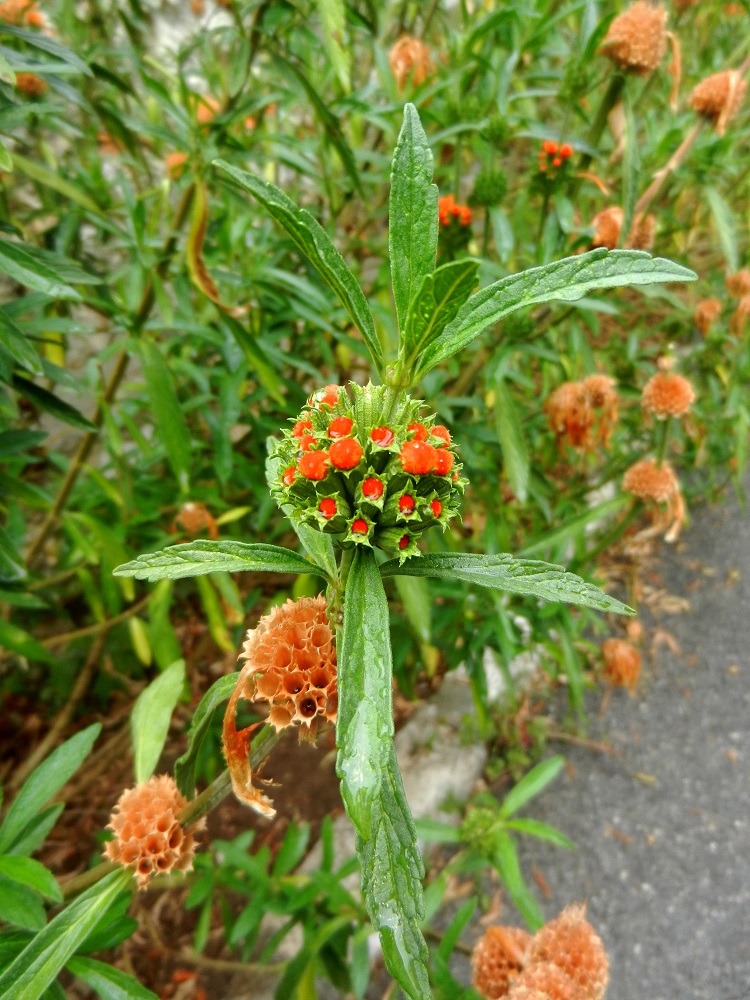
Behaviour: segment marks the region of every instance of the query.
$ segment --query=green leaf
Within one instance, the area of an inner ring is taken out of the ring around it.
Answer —
[[[80,300],[81,296],[52,270],[33,256],[22,245],[0,238],[0,269],[22,285],[43,293],[53,298],[71,300]]]
[[[562,848],[571,849],[575,848],[574,842],[552,826],[537,820],[524,817],[519,819],[510,820],[504,825],[509,829],[542,839]]]
[[[150,407],[156,422],[159,433],[159,439],[164,445],[170,465],[182,492],[187,492],[189,485],[189,475],[191,460],[191,436],[177,396],[169,369],[157,347],[145,339],[140,346],[140,350]]]
[[[56,823],[64,809],[64,803],[56,803],[41,810],[29,821],[24,829],[14,842],[10,851],[13,856],[28,856],[35,852],[44,842]]]
[[[453,825],[426,817],[417,819],[415,823],[417,834],[420,839],[429,843],[459,843],[462,838],[460,828]]]
[[[417,111],[412,103],[404,105],[404,117],[393,158],[389,207],[389,251],[393,291],[400,331],[405,329],[408,313],[425,276],[434,271],[438,237],[438,188],[432,183],[433,169],[433,157]]]
[[[713,217],[714,223],[728,268],[733,273],[739,269],[739,257],[736,225],[732,209],[715,188],[705,187],[704,192],[709,204]]]
[[[11,849],[31,819],[35,817],[52,796],[61,789],[78,768],[89,753],[101,729],[101,725],[96,723],[79,732],[51,753],[27,778],[12,804],[0,829],[0,852],[6,853]]]
[[[27,158],[14,151],[12,155],[12,165],[28,177],[40,184],[56,192],[82,208],[98,215],[102,215],[102,210],[91,197],[77,186],[56,172],[52,171],[35,161]]]
[[[13,378],[13,386],[19,393],[41,409],[50,413],[58,419],[72,426],[84,431],[96,430],[95,426],[76,409],[51,392],[20,375],[16,374]]]
[[[191,542],[170,546],[159,552],[144,554],[114,570],[115,576],[131,576],[153,582],[162,579],[175,579],[215,572],[268,572],[298,574],[315,572],[325,577],[326,573],[319,567],[315,566],[298,554],[281,547],[262,543],[246,543],[228,540],[222,541],[198,540]]]
[[[621,614],[634,614],[635,612],[619,601],[605,594],[601,589],[566,571],[564,567],[535,560],[518,559],[509,554],[485,555],[466,553],[430,553],[420,557],[412,557],[400,565],[396,558],[381,565],[382,577],[398,575],[431,576],[446,579],[456,579],[495,589],[556,602],[565,602]]]
[[[214,161],[214,166],[228,174],[236,183],[253,195],[285,230],[302,254],[321,275],[334,291],[364,339],[378,372],[383,373],[383,356],[368,303],[358,283],[324,229],[310,213],[298,206],[273,184],[264,182],[254,175],[239,169],[220,159]]]
[[[62,902],[63,896],[56,880],[50,871],[42,863],[30,858],[3,854],[0,858],[0,873],[9,879],[22,884],[34,890],[44,896],[56,902]]]
[[[7,878],[0,872],[0,919],[8,923],[26,930],[39,931],[45,926],[46,920],[44,906],[38,894],[34,891],[14,880]]]
[[[192,798],[195,791],[195,765],[204,739],[208,731],[216,708],[231,696],[240,673],[234,672],[218,679],[205,693],[193,715],[188,733],[188,742],[186,751],[174,764],[174,776],[180,792],[187,798]]]
[[[43,371],[39,357],[36,351],[21,328],[0,307],[0,344],[11,356],[17,363],[35,375],[41,375]]]
[[[424,275],[407,315],[401,338],[400,351],[407,371],[416,360],[421,352],[430,344],[455,317],[459,309],[467,300],[475,286],[479,261],[468,258],[440,266],[433,272]]]
[[[530,457],[519,414],[512,394],[503,376],[500,372],[494,382],[495,404],[495,420],[497,433],[503,456],[503,467],[513,492],[521,503],[526,502],[530,470]]]
[[[18,626],[0,618],[0,647],[16,654],[32,660],[47,663],[56,663],[57,657],[53,654],[31,635]]]
[[[504,798],[499,812],[502,817],[509,817],[542,791],[560,772],[564,765],[564,757],[556,755],[537,764],[516,784]]]
[[[522,876],[516,846],[511,836],[504,830],[498,830],[495,836],[495,842],[493,856],[493,862],[514,903],[532,931],[538,930],[544,923],[544,918],[538,903],[531,893]]]
[[[0,525],[0,580],[7,582],[23,580],[27,574],[23,558],[5,529]]]
[[[540,536],[532,542],[524,546],[519,555],[524,557],[563,545],[570,540],[579,536],[590,523],[596,522],[615,513],[628,504],[630,500],[629,496],[622,495],[591,508],[565,522],[564,524]]]
[[[82,980],[104,1000],[158,1000],[158,996],[142,985],[133,977],[117,968],[95,959],[75,955],[67,964],[68,970]]]
[[[652,257],[644,251],[622,250],[609,251],[600,248],[505,277],[474,294],[459,311],[456,317],[424,353],[419,366],[420,377],[433,367],[461,350],[485,329],[516,310],[550,301],[576,301],[594,289],[601,288],[696,280],[694,272],[666,259]]]
[[[0,995],[6,1000],[38,1000],[76,950],[79,945],[95,927],[117,895],[127,886],[132,877],[129,871],[122,869],[108,875],[92,886],[61,912],[39,932],[0,977]]]
[[[350,50],[346,42],[346,8],[343,0],[316,0],[317,5],[323,29],[323,34],[327,53],[344,89],[348,91],[351,85],[350,76]]]
[[[131,729],[134,758],[134,770],[136,783],[142,783],[151,777],[161,755],[167,735],[172,714],[182,691],[185,679],[185,660],[178,660],[157,677],[139,696],[135,703],[131,716]]]
[[[357,852],[361,864],[363,896],[374,927],[379,931],[387,968],[411,1000],[430,998],[427,964],[427,948],[418,926],[424,914],[422,882],[423,866],[416,842],[416,831],[404,793],[393,744],[392,675],[388,606],[374,553],[360,548],[355,553],[347,581],[342,634],[338,652],[339,701],[337,725],[337,767],[345,808],[354,826]]]
[[[431,639],[431,624],[432,598],[427,585],[423,579],[397,576],[395,581],[399,596],[403,604],[406,616],[415,633],[421,643],[429,643]]]
[[[219,322],[228,329],[244,353],[250,370],[278,404],[285,405],[285,398],[282,391],[281,382],[271,363],[253,335],[237,320],[233,317],[225,314],[221,316]]]
[[[2,24],[2,32],[22,39],[31,46],[47,52],[85,74],[91,76],[92,72],[84,61],[72,51],[42,32],[28,30],[6,24]]]

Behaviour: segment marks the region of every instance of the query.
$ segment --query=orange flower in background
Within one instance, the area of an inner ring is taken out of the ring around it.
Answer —
[[[175,518],[173,529],[183,529],[189,536],[196,537],[205,531],[210,539],[215,540],[219,539],[219,530],[216,521],[204,504],[195,502],[187,502],[181,508]]]
[[[692,385],[689,380],[679,374],[668,371],[659,371],[647,383],[643,390],[641,402],[644,410],[651,413],[658,419],[665,419],[669,417],[681,417],[688,413],[692,404],[696,400],[696,395]]]
[[[545,962],[553,963],[580,989],[580,997],[590,1000],[603,1000],[609,980],[609,963],[602,940],[586,918],[586,906],[581,904],[573,904],[566,907],[558,917],[549,922],[535,934],[530,943],[527,955],[527,965]]]
[[[524,929],[512,927],[490,926],[472,951],[472,986],[488,1000],[497,1000],[506,996],[512,975],[518,973],[523,969],[525,953],[532,936]]]
[[[21,72],[16,74],[16,89],[30,97],[37,98],[42,97],[48,87],[47,81],[32,73]]]
[[[32,4],[31,0],[3,0],[0,4],[0,21],[9,24],[18,26],[25,19]]]
[[[655,70],[664,56],[667,48],[667,35],[666,26],[668,14],[666,8],[660,4],[654,7],[646,0],[637,0],[632,5],[612,21],[602,44],[600,51],[623,69],[641,75],[647,75]]]
[[[403,35],[392,46],[389,57],[390,68],[399,90],[403,90],[408,78],[413,86],[417,87],[424,83],[435,70],[435,66],[432,60],[429,49],[425,43],[419,39],[408,35]]]
[[[461,226],[467,226],[471,223],[472,217],[471,209],[467,206],[457,203],[453,195],[450,194],[445,196],[440,197],[438,201],[438,213],[439,223],[444,226],[449,226],[454,219],[458,221]]]
[[[727,70],[712,75],[700,82],[693,90],[688,101],[689,106],[700,115],[710,121],[718,135],[723,135],[729,122],[740,110],[747,88],[747,83],[737,70]]]
[[[573,150],[569,143],[560,144],[553,140],[544,140],[539,151],[539,169],[550,180],[554,179],[557,171],[564,167],[566,163],[573,155]]]
[[[750,319],[750,294],[742,297],[738,303],[734,313],[730,319],[729,326],[730,332],[736,336],[743,336],[748,319]]]
[[[685,518],[685,509],[679,486],[679,482],[669,463],[658,464],[654,459],[641,459],[627,470],[623,479],[623,489],[644,501],[666,505],[665,516],[656,526],[657,530],[666,530],[665,541],[672,542],[677,539]]]
[[[115,834],[115,839],[105,844],[103,853],[105,857],[125,867],[133,867],[138,887],[143,890],[154,875],[174,870],[187,871],[192,869],[195,850],[195,834],[206,825],[204,818],[185,831],[176,817],[188,803],[179,791],[173,778],[166,774],[149,780],[123,792],[115,807],[108,826]]]
[[[165,171],[168,177],[175,180],[179,178],[183,173],[189,157],[186,152],[175,151],[168,154],[165,158],[164,163]]]
[[[201,126],[206,126],[212,122],[216,115],[221,109],[220,101],[208,95],[197,96],[196,112],[195,115],[197,123]]]
[[[600,647],[604,663],[604,676],[615,686],[627,688],[632,694],[639,680],[641,669],[641,655],[634,645],[626,640],[612,637],[605,640]]]
[[[615,389],[616,381],[608,375],[593,374],[581,382],[564,382],[548,398],[544,405],[550,427],[557,436],[559,445],[564,441],[575,449],[592,450],[598,443],[608,448],[618,417],[619,397]],[[594,432],[598,419],[598,426]]]
[[[105,131],[100,131],[97,135],[97,140],[99,151],[102,155],[118,155],[122,150],[120,143],[109,133]]]
[[[744,268],[727,277],[726,282],[726,286],[729,293],[732,297],[740,298],[750,293],[750,269]]]
[[[693,317],[695,324],[704,336],[708,333],[711,327],[721,313],[722,307],[720,300],[714,298],[711,298],[700,301],[697,305],[694,312]]]
[[[269,708],[268,723],[278,730],[297,723],[304,727],[300,732],[313,736],[320,718],[335,722],[337,711],[337,681],[335,639],[327,616],[325,598],[321,596],[286,602],[261,618],[255,629],[249,630],[240,657],[246,660],[226,710],[223,728],[223,744],[235,795],[266,817],[276,813],[269,799],[253,786],[249,761],[250,735],[260,722],[240,731],[236,729],[235,713],[239,698],[254,702],[265,702]]]
[[[591,248],[605,247],[609,250],[615,249],[619,244],[624,215],[621,207],[612,205],[602,210],[594,217],[591,224],[594,229],[594,234],[592,239]]]

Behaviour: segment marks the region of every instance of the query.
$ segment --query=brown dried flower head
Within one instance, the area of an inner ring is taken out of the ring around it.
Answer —
[[[403,90],[409,77],[414,88],[420,86],[435,71],[435,66],[432,60],[429,49],[425,43],[419,39],[408,35],[403,35],[392,46],[389,57],[390,67],[399,90]]]
[[[472,954],[472,986],[488,1000],[496,1000],[506,996],[512,976],[524,968],[524,955],[532,936],[522,928],[495,926],[490,926],[475,947]]]
[[[591,450],[599,443],[608,448],[613,428],[617,422],[619,399],[615,390],[615,380],[607,376],[597,374],[588,377],[581,382],[564,382],[548,397],[544,407],[551,428],[557,436],[559,445],[564,441],[576,449]],[[594,429],[597,421],[597,410],[599,423],[594,434]]]
[[[597,438],[605,448],[609,447],[611,436],[618,419],[619,403],[619,396],[615,388],[616,380],[609,376],[601,374],[593,374],[584,379],[582,385],[591,407],[600,411]]]
[[[558,967],[580,989],[580,997],[586,1000],[600,1000],[604,997],[609,980],[609,962],[601,939],[585,917],[586,910],[585,905],[573,904],[566,907],[557,918],[549,922],[535,934],[529,946],[527,957],[527,967],[540,963],[549,962]]]
[[[623,221],[623,211],[619,206],[613,205],[601,210],[594,218],[591,224],[595,229],[592,241],[591,248],[605,247],[609,250],[615,249],[619,243]]]
[[[627,240],[625,242],[625,248],[650,251],[654,246],[656,231],[656,217],[654,213],[644,214],[639,212],[635,214],[633,220]]]
[[[668,371],[660,371],[650,378],[643,390],[641,402],[644,409],[652,414],[658,419],[665,419],[669,417],[681,417],[688,413],[696,395],[692,385],[688,379],[676,373]]]
[[[727,70],[712,75],[700,82],[693,90],[688,101],[690,107],[702,116],[710,121],[718,135],[723,135],[729,122],[740,110],[747,88],[747,83],[737,70]]]
[[[658,526],[658,530],[666,529],[665,540],[671,542],[676,540],[685,517],[685,509],[677,477],[669,464],[665,462],[660,465],[654,459],[641,459],[627,470],[623,479],[623,489],[641,500],[667,504],[663,522]]]
[[[750,293],[750,269],[744,268],[726,278],[726,286],[729,293],[732,297],[741,298]]]
[[[729,328],[731,333],[737,336],[743,336],[748,319],[750,319],[750,294],[742,297],[738,303],[734,313],[730,319]]]
[[[108,826],[115,834],[115,839],[105,844],[103,856],[125,867],[133,867],[139,888],[144,888],[153,876],[163,872],[191,870],[195,851],[195,834],[206,825],[204,818],[185,831],[176,817],[187,803],[170,775],[153,776],[147,781],[123,792],[114,809]]]
[[[657,68],[665,54],[667,46],[667,10],[661,4],[654,6],[646,0],[638,0],[612,21],[601,47],[601,51],[623,69],[641,75],[647,75]]]
[[[189,535],[195,537],[205,532],[211,540],[219,539],[219,530],[216,521],[204,504],[190,501],[183,504],[175,518],[174,525],[175,529],[182,529]]]
[[[0,21],[9,24],[18,26],[23,21],[28,10],[32,5],[31,0],[3,0],[0,4]]]
[[[262,618],[255,629],[249,630],[240,657],[246,659],[225,713],[223,733],[224,750],[236,795],[264,815],[271,816],[275,812],[268,798],[253,786],[248,759],[250,736],[259,723],[240,731],[236,730],[235,715],[237,702],[241,698],[254,702],[266,702],[270,709],[267,722],[278,731],[296,723],[301,725],[300,735],[314,736],[320,718],[335,722],[337,711],[337,678],[334,634],[327,616],[325,598],[321,595],[314,598],[291,599]]]
[[[513,987],[507,995],[507,1000],[550,1000],[549,995],[535,988],[521,984]]]
[[[640,654],[634,645],[626,640],[612,637],[607,639],[602,643],[601,650],[604,662],[604,675],[611,684],[618,687],[626,687],[632,694],[640,677],[641,665]]]
[[[22,72],[16,74],[16,89],[27,96],[35,98],[39,98],[43,96],[48,87],[47,82],[36,74],[30,73]]]
[[[584,993],[581,989],[559,966],[548,961],[530,963],[513,982],[513,990],[509,996],[515,996],[517,990],[523,987],[529,990],[537,991],[540,995],[553,1000],[587,1000],[588,994]]]
[[[713,298],[709,298],[700,301],[697,305],[694,312],[693,317],[695,324],[704,336],[708,333],[711,327],[721,313],[722,307],[720,300]]]

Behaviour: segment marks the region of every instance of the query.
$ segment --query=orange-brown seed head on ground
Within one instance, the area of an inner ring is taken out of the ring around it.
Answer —
[[[428,79],[435,69],[429,49],[425,43],[419,39],[404,34],[392,46],[389,57],[390,67],[399,90],[403,90],[409,77],[413,86],[418,87]]]
[[[647,383],[642,392],[642,405],[644,410],[651,413],[658,419],[665,419],[669,417],[681,417],[688,413],[696,397],[693,387],[689,380],[679,374],[668,371],[659,371]]]
[[[628,640],[612,637],[603,642],[601,648],[604,664],[604,676],[614,686],[626,688],[632,693],[636,686],[640,676],[641,666],[641,659],[638,650]]]
[[[474,948],[472,955],[472,986],[488,1000],[497,1000],[506,996],[512,975],[520,972],[524,966],[524,954],[532,937],[525,930],[513,927],[490,926]]]
[[[584,1000],[585,995],[578,986],[561,968],[550,962],[539,962],[527,966],[513,982],[513,988],[516,992],[522,987],[534,991],[538,991],[541,996],[547,997],[551,1000]]]
[[[115,807],[108,826],[115,834],[115,839],[105,844],[103,856],[125,867],[133,867],[139,888],[144,888],[153,876],[163,872],[191,870],[195,851],[195,834],[206,825],[204,818],[186,831],[177,820],[178,814],[187,804],[171,776],[162,774],[123,792]]]
[[[693,317],[695,324],[704,336],[708,333],[711,327],[721,314],[722,306],[720,300],[713,298],[701,300],[697,305],[694,312]]]
[[[600,50],[621,68],[639,75],[647,75],[657,68],[665,54],[667,46],[667,9],[662,5],[653,6],[648,0],[638,0],[612,20]]]
[[[609,980],[609,962],[601,939],[585,917],[586,909],[584,905],[573,904],[566,907],[557,918],[549,922],[537,932],[530,943],[527,955],[527,967],[537,963],[549,962],[555,965],[566,974],[581,991],[580,995],[588,1000],[603,1000]]]
[[[736,116],[743,102],[747,88],[747,83],[737,70],[727,70],[712,75],[700,82],[693,90],[688,101],[690,107],[711,123],[718,135],[723,135],[730,120]]]

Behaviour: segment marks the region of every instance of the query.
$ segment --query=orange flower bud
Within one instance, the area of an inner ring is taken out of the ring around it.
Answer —
[[[332,438],[337,438],[344,437],[350,434],[353,426],[353,422],[349,417],[342,416],[334,419],[329,425],[328,430],[328,436]]]
[[[311,480],[315,481],[319,481],[325,478],[327,474],[329,457],[327,451],[308,451],[301,456],[299,463],[299,470],[302,475]]]
[[[425,442],[415,441],[406,441],[402,447],[400,455],[402,466],[405,472],[419,475],[428,473],[435,469],[438,457],[438,450]]]
[[[334,441],[329,450],[331,464],[337,468],[343,470],[350,470],[356,467],[361,460],[363,453],[362,447],[356,439],[352,438],[342,438]]]

